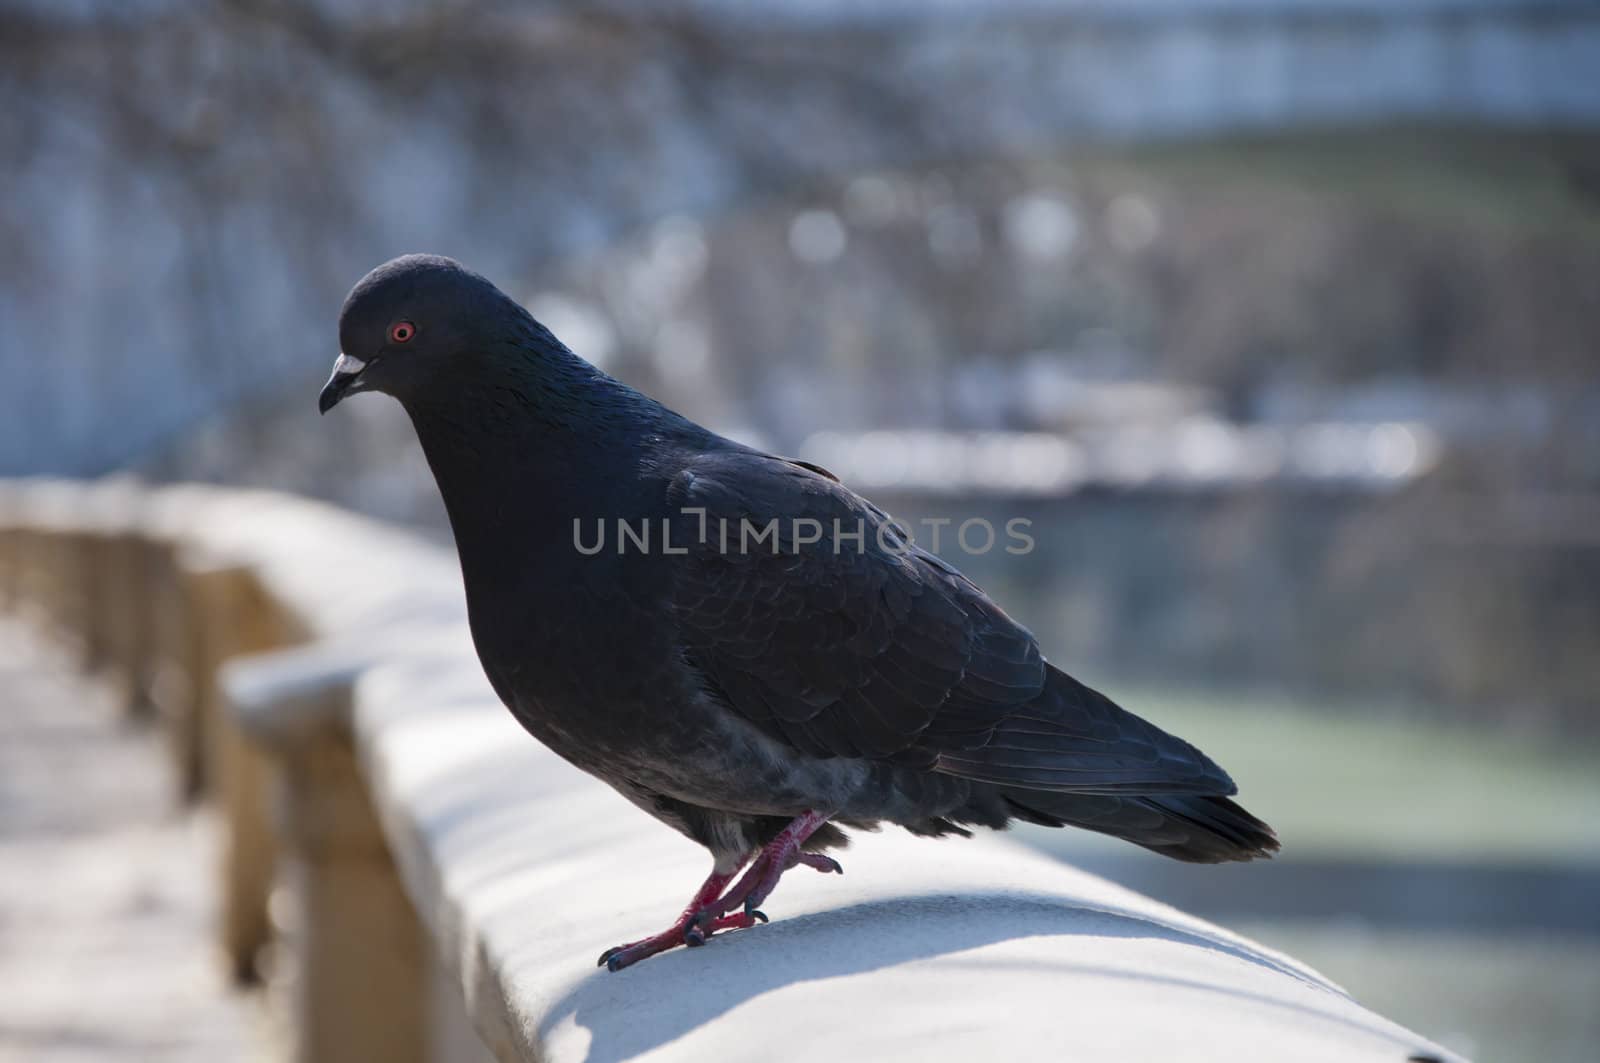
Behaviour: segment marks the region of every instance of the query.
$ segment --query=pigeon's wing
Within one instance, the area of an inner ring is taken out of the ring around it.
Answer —
[[[730,710],[806,754],[892,761],[1004,785],[1073,792],[1233,792],[1230,780],[1204,756],[1046,664],[1032,636],[950,565],[905,541],[885,514],[817,468],[745,450],[698,455],[673,481],[668,497],[676,513],[673,541],[689,551],[674,564],[673,607],[685,657]]]

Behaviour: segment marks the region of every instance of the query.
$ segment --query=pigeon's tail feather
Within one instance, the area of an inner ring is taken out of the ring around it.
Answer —
[[[1118,837],[1174,859],[1199,863],[1243,861],[1272,856],[1280,847],[1272,828],[1226,796],[1164,794],[1151,796],[1087,795],[1005,788],[1000,791],[1005,804],[1016,818],[1048,826],[1072,826]]]
[[[959,727],[969,719],[955,710],[922,737],[924,742],[944,741],[935,770],[998,786],[1079,794],[1150,795],[1230,795],[1237,790],[1227,773],[1191,744],[1164,731],[1055,668],[1047,666],[1043,689],[1028,703],[1010,708],[997,720],[990,714],[964,734]]]
[[[944,742],[933,766],[936,771],[975,782],[972,822],[988,822],[982,812],[1057,827],[1074,826],[1118,837],[1174,858],[1192,862],[1248,860],[1269,855],[1279,847],[1271,828],[1229,798],[1238,788],[1224,770],[1193,745],[1166,732],[1048,664],[1043,687],[1029,702],[1010,708],[997,720],[990,714],[954,711],[923,735],[923,742]]]

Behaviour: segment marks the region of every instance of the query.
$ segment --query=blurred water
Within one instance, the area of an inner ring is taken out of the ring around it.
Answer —
[[[1285,849],[1270,863],[1205,867],[1183,865],[1081,832],[1020,828],[1019,838],[1060,858],[1257,938],[1311,964],[1370,1006],[1476,1059],[1586,1062],[1600,1037],[1600,855],[1600,747],[1531,741],[1489,729],[1376,716],[1243,692],[1196,695],[1107,682],[1117,699],[1197,743],[1235,775],[1244,805],[1276,826]]]

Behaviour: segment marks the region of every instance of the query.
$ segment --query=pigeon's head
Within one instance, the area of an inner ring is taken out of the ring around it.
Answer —
[[[349,394],[365,391],[383,391],[403,401],[440,382],[441,373],[466,354],[503,341],[518,323],[531,323],[522,309],[487,280],[450,259],[433,255],[407,255],[386,263],[365,276],[347,296],[339,320],[340,354],[319,397],[319,408],[324,414]]]

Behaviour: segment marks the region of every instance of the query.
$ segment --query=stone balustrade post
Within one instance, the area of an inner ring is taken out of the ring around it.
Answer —
[[[23,532],[15,523],[15,518],[7,512],[0,510],[0,609],[15,611],[20,597],[19,576],[20,570],[19,557]]]
[[[182,722],[187,730],[178,736],[182,766],[198,775],[185,788],[211,795],[226,826],[221,869],[221,944],[236,979],[254,980],[258,953],[271,936],[267,909],[276,855],[266,802],[268,768],[259,752],[246,741],[233,717],[224,710],[219,672],[231,657],[277,648],[294,641],[290,623],[269,599],[248,567],[185,550],[179,560],[185,591],[187,636],[190,640],[190,711]]]
[[[271,756],[275,769],[272,804],[281,847],[280,877],[289,898],[287,925],[280,927],[292,968],[288,981],[296,1060],[305,1063],[382,1060],[386,1063],[422,1063],[430,1057],[430,1020],[434,981],[424,932],[403,889],[359,769],[349,729],[350,688],[355,672],[348,657],[315,647],[241,659],[228,667],[225,679],[229,708],[248,737]]]
[[[119,491],[99,499],[93,531],[82,545],[87,612],[84,645],[86,667],[101,671],[115,686],[119,707],[129,716],[150,716],[149,671],[153,650],[151,636],[153,625],[152,597],[149,591],[149,571],[158,551],[136,525],[137,499],[128,491]]]
[[[35,591],[31,596],[40,608],[52,635],[75,651],[82,647],[84,619],[86,613],[85,582],[82,578],[80,539],[70,528],[51,528],[35,536],[29,558]]]

